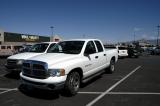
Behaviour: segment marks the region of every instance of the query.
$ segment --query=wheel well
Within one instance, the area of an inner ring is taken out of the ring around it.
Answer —
[[[78,72],[80,76],[81,80],[83,77],[83,72],[81,68],[74,68],[76,69],[72,69],[69,73],[69,74],[74,71]]]
[[[115,62],[116,61],[114,56],[113,58],[112,56],[111,60],[113,60]]]

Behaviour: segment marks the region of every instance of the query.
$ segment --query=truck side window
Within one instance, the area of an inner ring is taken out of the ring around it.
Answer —
[[[100,42],[99,41],[95,41],[98,51],[98,52],[102,52],[103,50],[103,48]]]
[[[94,44],[93,41],[89,41],[86,46],[85,52],[83,53],[87,54],[91,54],[96,53],[96,49]]]

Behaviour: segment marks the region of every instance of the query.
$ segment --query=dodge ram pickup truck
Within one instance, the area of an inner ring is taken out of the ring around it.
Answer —
[[[75,39],[71,40],[61,41],[54,46],[48,50],[46,54],[39,55],[28,59],[24,61],[22,67],[22,71],[20,74],[22,84],[42,89],[55,90],[64,89],[62,90],[66,93],[70,95],[74,95],[77,93],[81,83],[83,83],[89,80],[97,75],[103,71],[104,72],[105,70],[111,72],[109,73],[113,73],[115,70],[115,63],[117,62],[118,58],[118,50],[116,49],[110,49],[106,50],[103,45],[101,41],[97,39]]]
[[[24,60],[29,59],[27,58],[32,58],[32,57],[46,53],[48,49],[56,44],[58,42],[45,42],[41,43],[38,43],[34,45],[30,48],[29,52],[21,53],[10,56],[7,58],[7,63],[5,64],[6,70],[7,71],[11,73],[16,72],[20,72],[21,70],[21,66]]]

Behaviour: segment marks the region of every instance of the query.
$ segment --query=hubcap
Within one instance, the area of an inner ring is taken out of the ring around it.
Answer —
[[[114,69],[114,64],[112,64],[111,66],[111,70],[113,73]]]
[[[80,82],[80,78],[78,73],[72,73],[70,77],[70,81],[69,82],[71,87],[76,91],[78,90]]]

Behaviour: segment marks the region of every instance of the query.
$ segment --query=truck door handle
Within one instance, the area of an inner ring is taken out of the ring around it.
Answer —
[[[103,55],[106,56],[106,54]]]
[[[95,56],[96,60],[98,57],[99,56]]]

